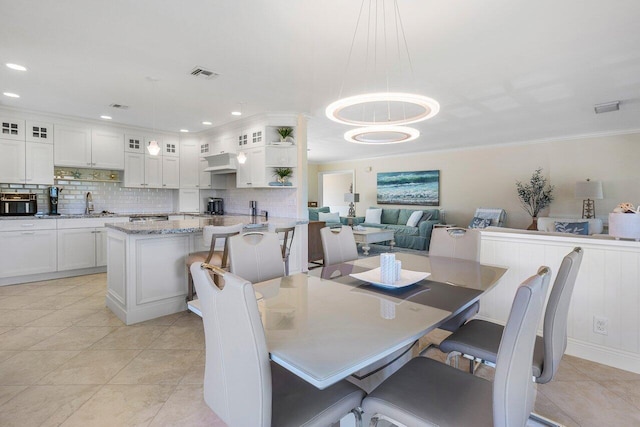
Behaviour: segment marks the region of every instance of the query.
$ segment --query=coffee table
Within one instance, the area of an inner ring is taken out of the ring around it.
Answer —
[[[362,246],[363,252],[365,256],[369,256],[370,243],[376,243],[386,241],[390,241],[390,251],[392,251],[395,244],[394,237],[394,230],[382,229],[371,227],[365,227],[361,230],[353,229],[353,233],[356,243],[360,243]]]

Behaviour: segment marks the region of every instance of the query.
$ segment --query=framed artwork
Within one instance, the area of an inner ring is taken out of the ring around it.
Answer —
[[[425,171],[391,172],[377,173],[377,204],[411,205],[439,206],[439,190],[440,170]]]

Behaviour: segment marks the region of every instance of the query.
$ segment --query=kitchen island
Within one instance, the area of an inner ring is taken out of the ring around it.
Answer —
[[[273,230],[278,227],[297,225],[290,261],[291,272],[300,271],[302,241],[306,242],[306,220],[299,220],[292,218],[271,218],[244,216],[224,215],[210,217],[168,221],[107,224],[107,287],[106,304],[125,324],[129,325],[186,310],[187,278],[185,259],[189,253],[209,250],[209,245],[204,243],[202,237],[203,228],[208,225],[227,226],[243,223],[245,231],[258,230],[262,231]]]

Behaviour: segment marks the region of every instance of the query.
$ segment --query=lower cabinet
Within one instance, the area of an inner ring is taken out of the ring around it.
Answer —
[[[58,260],[57,267],[59,271],[89,268],[106,265],[106,242],[104,234],[104,228],[79,228],[77,229],[70,229],[58,230]]]
[[[56,228],[48,230],[34,230],[6,231],[0,232],[0,278],[54,272],[56,271]]]

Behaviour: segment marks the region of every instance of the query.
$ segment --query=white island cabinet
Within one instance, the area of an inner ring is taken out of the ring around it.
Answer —
[[[122,321],[128,325],[179,312],[186,310],[187,278],[185,259],[189,253],[203,250],[202,235],[203,226],[214,225],[228,226],[240,223],[249,224],[256,220],[247,216],[216,216],[209,218],[201,218],[145,223],[107,224],[107,250],[108,254],[107,277],[108,286],[106,304]],[[299,248],[304,243],[302,230],[298,230],[291,257],[291,273],[298,272],[301,258]],[[264,222],[264,227],[270,229],[299,222],[295,219],[269,218],[269,222]],[[304,223],[297,228],[306,227]]]

